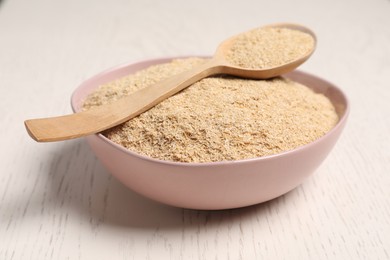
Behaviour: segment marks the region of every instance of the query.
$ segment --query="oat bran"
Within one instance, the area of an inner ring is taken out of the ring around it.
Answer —
[[[315,93],[310,89],[303,85],[285,78],[279,77],[268,80],[253,80],[219,76],[206,78],[162,102],[151,109],[121,125],[108,130],[103,133],[109,139],[137,153],[159,159],[182,162],[209,162],[237,160],[270,155],[293,149],[311,142],[322,136],[332,128],[338,121],[338,117],[332,104],[324,95]],[[172,60],[170,63],[155,65],[133,74],[103,85],[88,96],[84,103],[84,110],[114,101],[137,90],[205,62],[205,59],[194,58]]]

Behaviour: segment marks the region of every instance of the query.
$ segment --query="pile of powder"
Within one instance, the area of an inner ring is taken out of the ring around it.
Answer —
[[[259,28],[240,35],[235,39],[231,47],[227,53],[226,58],[229,62],[237,66],[245,68],[260,69],[275,67],[295,60],[310,52],[314,47],[315,42],[313,38],[310,34],[299,31],[286,28],[266,28]]]
[[[321,94],[317,94],[305,86],[281,77],[268,80],[253,80],[228,77],[209,77],[194,84],[188,88],[165,100],[151,109],[123,124],[104,132],[105,136],[116,143],[140,154],[163,160],[186,162],[209,162],[244,159],[274,154],[293,149],[318,139],[331,129],[338,122],[338,117],[333,106],[329,100]],[[84,109],[89,109],[110,102],[155,82],[183,71],[205,62],[205,59],[193,58],[175,60],[170,63],[155,65],[146,69],[101,86],[85,100]]]

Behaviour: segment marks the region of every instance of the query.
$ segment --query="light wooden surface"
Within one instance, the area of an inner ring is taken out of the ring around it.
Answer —
[[[0,5],[0,126],[3,137],[0,143],[0,259],[390,259],[390,25],[390,0],[270,1],[178,1],[70,0],[64,1],[34,0],[5,0]],[[211,55],[217,43],[231,35],[264,24],[287,21],[305,24],[318,34],[318,50],[302,69],[327,79],[344,89],[353,105],[347,128],[333,151],[321,167],[297,189],[275,200],[252,207],[222,211],[198,211],[173,208],[148,200],[127,189],[109,174],[96,159],[82,139],[59,143],[39,144],[31,140],[24,128],[23,121],[28,118],[52,116],[71,112],[69,98],[74,88],[84,80],[104,69],[127,62],[173,55]]]

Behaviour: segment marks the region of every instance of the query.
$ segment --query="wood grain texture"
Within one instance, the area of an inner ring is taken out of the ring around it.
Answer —
[[[208,9],[204,8],[206,1],[138,1],[92,1],[4,0],[0,6],[0,124],[3,137],[0,142],[0,259],[390,259],[390,91],[389,87],[390,63],[390,15],[390,2],[383,0],[368,1],[358,0],[313,2],[308,0],[267,2],[267,7],[257,1],[207,1]],[[212,54],[217,43],[229,36],[249,28],[287,20],[306,25],[318,33],[318,50],[302,69],[328,79],[344,89],[352,104],[350,119],[340,141],[322,166],[298,188],[281,197],[266,203],[241,209],[218,211],[199,211],[174,208],[151,201],[127,189],[107,172],[97,160],[83,140],[74,140],[62,143],[38,144],[31,140],[24,129],[23,121],[28,118],[70,113],[69,98],[74,88],[84,80],[104,69],[126,62],[172,55]]]

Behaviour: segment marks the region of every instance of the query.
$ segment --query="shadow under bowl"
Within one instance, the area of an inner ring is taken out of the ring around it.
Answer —
[[[111,174],[128,187],[140,194],[151,199],[170,205],[183,208],[217,210],[242,207],[256,204],[267,201],[282,195],[295,188],[321,164],[336,143],[345,125],[349,112],[349,105],[346,97],[342,91],[332,84],[318,77],[297,70],[284,75],[286,77],[303,84],[317,92],[326,95],[333,104],[339,117],[339,122],[326,134],[315,141],[296,149],[269,156],[235,161],[204,163],[185,163],[160,160],[140,155],[112,142],[101,134],[92,135],[85,138],[98,158]],[[169,62],[177,57],[169,57],[126,64],[107,70],[87,80],[78,87],[73,94],[71,100],[73,111],[77,112],[81,110],[82,104],[88,94],[94,91],[98,86],[144,69],[152,65]]]

